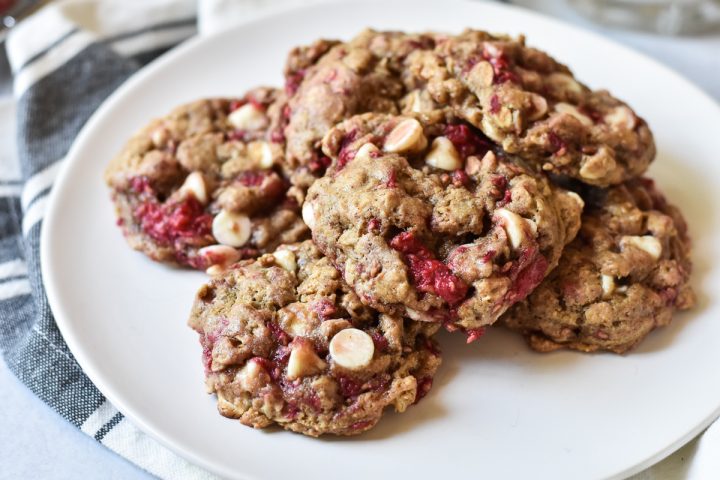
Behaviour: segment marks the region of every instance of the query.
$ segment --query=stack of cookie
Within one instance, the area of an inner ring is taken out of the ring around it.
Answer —
[[[533,349],[627,352],[656,327],[668,324],[674,311],[691,307],[689,240],[683,217],[643,174],[656,154],[649,126],[625,104],[604,91],[594,91],[575,80],[568,68],[519,39],[469,30],[457,36],[366,31],[348,42],[322,40],[290,51],[285,71],[285,89],[257,88],[236,99],[208,99],[185,105],[142,129],[109,165],[105,176],[118,211],[118,222],[131,246],[156,260],[205,270],[212,278],[199,290],[188,322],[200,335],[208,390],[216,394],[220,413],[254,427],[278,426],[309,435],[355,435],[373,427],[390,404],[400,413],[429,392],[441,356],[432,336],[442,327],[473,342],[491,325],[501,323],[525,336]]]

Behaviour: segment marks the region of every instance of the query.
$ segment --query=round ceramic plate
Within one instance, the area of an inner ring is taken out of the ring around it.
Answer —
[[[483,476],[489,478],[552,476],[556,478],[605,478],[626,476],[662,458],[701,431],[720,411],[720,377],[713,366],[720,365],[720,302],[712,294],[720,285],[720,270],[716,261],[720,232],[716,205],[720,205],[717,138],[720,127],[720,110],[714,102],[678,75],[644,57],[601,38],[529,12],[496,4],[416,1],[336,4],[305,8],[259,20],[215,36],[190,41],[134,76],[99,109],[75,142],[54,191],[42,238],[43,271],[50,303],[65,339],[85,371],[112,403],[142,429],[183,456],[223,476],[242,478],[303,478],[318,474],[349,480],[396,476],[422,478]],[[286,52],[293,46],[324,36],[347,38],[367,26],[384,29],[457,31],[469,27],[527,35],[529,43],[544,49],[571,65],[577,76],[596,88],[607,87],[634,107],[651,123],[660,152],[651,172],[672,200],[686,212],[694,237],[696,269],[693,280],[701,301],[692,313],[677,316],[671,327],[655,332],[631,355],[536,354],[528,350],[521,339],[499,328],[469,347],[459,335],[441,335],[444,362],[431,395],[403,415],[389,414],[374,430],[356,438],[313,439],[282,431],[256,431],[217,414],[214,399],[205,393],[197,336],[185,324],[194,293],[205,278],[202,273],[176,270],[150,261],[128,248],[115,224],[110,198],[101,178],[104,166],[137,128],[180,103],[208,95],[236,95],[257,83],[279,85]]]

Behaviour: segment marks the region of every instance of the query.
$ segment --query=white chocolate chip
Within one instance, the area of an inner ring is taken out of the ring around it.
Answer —
[[[210,267],[205,271],[209,275],[215,275],[223,272],[230,265],[236,262],[240,259],[241,255],[235,248],[224,245],[209,245],[198,250],[198,255],[205,260],[206,264]]]
[[[473,66],[468,75],[469,80],[475,85],[482,87],[488,87],[492,85],[494,80],[494,70],[491,64],[486,61],[481,61]]]
[[[407,113],[409,112],[416,113],[428,112],[435,109],[434,103],[427,91],[415,90],[407,95],[404,100],[404,106],[403,111]]]
[[[534,221],[529,219],[523,218],[523,219],[529,228],[529,230],[533,237],[536,237],[538,229],[537,225]]]
[[[608,298],[616,289],[615,277],[603,274],[601,276],[601,285],[603,293],[603,298]]]
[[[327,365],[323,360],[319,358],[309,340],[302,338],[298,338],[290,344],[291,350],[288,362],[287,371],[287,379],[294,380],[306,376],[314,375],[325,369]]]
[[[167,142],[170,138],[170,131],[165,127],[161,126],[153,130],[151,134],[151,140],[154,145],[159,148],[165,146]]]
[[[548,109],[548,105],[546,99],[542,96],[537,94],[531,93],[530,95],[530,99],[533,106],[533,111],[529,118],[531,120],[536,120],[543,117],[547,113]]]
[[[416,90],[408,94],[405,100],[406,104],[406,109],[412,112],[417,113],[422,112],[422,104],[420,96],[420,90]]]
[[[471,155],[466,160],[465,168],[465,172],[469,175],[475,175],[480,172],[481,166],[481,160],[477,156]]]
[[[366,143],[358,149],[354,158],[356,160],[365,160],[370,159],[372,155],[380,151],[373,143]]]
[[[617,165],[612,152],[606,147],[602,145],[594,155],[584,155],[582,166],[579,171],[581,177],[590,180],[594,180],[605,177],[607,175],[615,169]]]
[[[226,210],[222,210],[214,217],[212,225],[212,234],[219,243],[233,247],[241,247],[250,239],[251,231],[251,221],[246,215],[237,213],[229,212]]]
[[[399,122],[390,132],[387,136],[383,145],[383,149],[388,152],[398,153],[405,152],[413,152],[421,150],[427,146],[427,140],[424,134],[421,124],[415,118],[409,118]]]
[[[220,265],[212,265],[206,269],[205,272],[208,276],[216,276],[223,275],[227,270],[226,268]]]
[[[244,391],[254,392],[258,390],[268,383],[270,379],[269,374],[260,364],[251,358],[237,374],[235,380]]]
[[[580,209],[584,209],[585,204],[584,200],[576,193],[571,191],[567,191],[566,194],[568,197],[572,198],[576,201],[580,208]]]
[[[312,230],[315,226],[315,215],[314,210],[310,202],[306,201],[303,205],[301,212],[302,218],[306,225]]]
[[[349,328],[340,331],[331,340],[329,346],[330,355],[339,366],[352,370],[362,368],[368,365],[372,360],[374,353],[374,344],[372,338],[365,332],[361,330],[353,328]]]
[[[436,168],[449,171],[453,171],[463,167],[463,163],[459,153],[452,142],[446,137],[440,137],[434,138],[430,151],[425,158],[425,163]]]
[[[417,321],[430,322],[434,322],[438,320],[431,315],[425,312],[421,312],[417,310],[406,307],[406,312],[408,316],[413,320]]]
[[[619,106],[614,108],[611,113],[605,115],[604,120],[610,125],[623,130],[633,130],[636,126],[637,122],[636,117],[632,110],[626,106]]]
[[[645,236],[625,236],[621,238],[620,243],[621,250],[629,246],[633,246],[644,251],[650,255],[653,259],[658,260],[662,254],[662,246],[659,240],[652,236],[649,235]]]
[[[503,208],[495,210],[495,216],[499,217],[501,220],[500,224],[506,232],[512,248],[516,249],[522,244],[523,240],[529,236],[531,228],[527,220],[514,212]]]
[[[189,174],[180,188],[180,191],[184,194],[192,194],[201,204],[205,205],[208,203],[209,199],[205,180],[201,172],[195,171]]]
[[[262,141],[256,141],[254,142],[250,142],[247,146],[248,155],[257,166],[262,169],[267,169],[272,167],[274,163],[274,156],[272,148],[268,142]]]
[[[554,107],[556,111],[563,114],[567,114],[574,117],[578,120],[584,125],[590,127],[594,125],[593,119],[582,113],[574,106],[570,104],[562,102],[558,102]]]
[[[264,112],[253,104],[251,103],[247,103],[229,114],[227,118],[229,123],[236,129],[243,130],[258,130],[267,126],[268,120]]]
[[[284,328],[287,333],[291,335],[293,338],[303,336],[309,334],[306,323],[298,320],[288,321]]]
[[[283,250],[278,250],[272,254],[274,258],[275,263],[289,272],[295,273],[297,266],[296,258],[295,254],[291,251],[286,249],[281,249]]]

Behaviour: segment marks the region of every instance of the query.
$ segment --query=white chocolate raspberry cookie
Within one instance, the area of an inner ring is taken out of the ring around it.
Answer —
[[[200,334],[208,391],[216,394],[220,413],[257,429],[276,424],[286,429],[312,436],[326,434],[355,435],[372,428],[380,419],[385,408],[391,406],[399,413],[420,400],[430,389],[435,372],[440,363],[440,355],[431,336],[438,326],[378,313],[362,304],[331,264],[309,240],[299,244],[281,246],[276,252],[233,265],[223,276],[215,277],[198,292],[188,324]]]
[[[523,37],[515,38],[492,35],[483,31],[468,30],[459,35],[438,39],[434,49],[414,51],[405,61],[406,73],[404,77],[411,111],[417,111],[418,99],[429,105],[451,106],[460,115],[502,146],[505,151],[518,155],[550,172],[575,178],[589,184],[601,186],[615,185],[644,173],[656,153],[652,135],[645,121],[636,115],[631,108],[605,91],[592,90],[575,79],[570,70],[542,51],[526,46]]]
[[[333,262],[364,303],[390,314],[406,315],[417,320],[445,323],[449,327],[466,329],[471,339],[480,335],[483,327],[493,323],[507,308],[528,295],[557,263],[564,245],[571,241],[578,229],[582,202],[576,194],[551,186],[547,180],[508,157],[472,126],[437,111],[433,120],[368,113],[350,118],[330,131],[323,142],[324,153],[334,161],[326,175],[312,184],[302,211],[318,247]]]
[[[252,257],[273,249],[281,243],[301,240],[307,236],[307,230],[301,219],[298,199],[294,198],[284,174],[284,143],[279,124],[284,97],[280,91],[259,87],[240,99],[212,99],[196,101],[179,107],[165,117],[153,121],[134,136],[107,168],[105,178],[116,206],[118,222],[131,246],[158,261],[216,270],[241,258]]]
[[[508,326],[525,334],[531,346],[538,351],[552,351],[563,347],[587,352],[601,350],[623,353],[635,346],[651,331],[670,322],[674,311],[690,308],[694,303],[694,295],[688,283],[691,267],[689,256],[690,244],[684,219],[678,210],[667,202],[649,179],[637,179],[605,191],[593,190],[587,196],[587,207],[578,236],[565,250],[557,268],[527,299],[508,312],[504,321]]]

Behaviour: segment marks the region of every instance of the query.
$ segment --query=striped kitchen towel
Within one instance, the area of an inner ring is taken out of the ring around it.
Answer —
[[[110,404],[84,374],[63,340],[56,326],[45,295],[40,270],[39,247],[40,231],[50,189],[73,140],[87,119],[112,91],[147,62],[197,32],[197,6],[194,0],[174,0],[131,2],[121,1],[63,1],[50,4],[13,28],[7,40],[7,51],[13,78],[13,96],[15,101],[17,153],[4,151],[0,156],[0,348],[8,368],[39,397],[67,420],[104,445],[161,478],[213,478],[210,474],[178,457],[141,432]],[[1,118],[0,141],[5,145],[13,144],[8,137],[13,133],[7,118]]]

